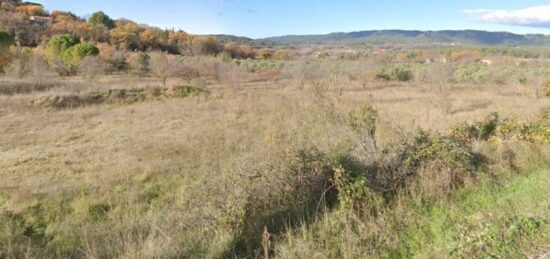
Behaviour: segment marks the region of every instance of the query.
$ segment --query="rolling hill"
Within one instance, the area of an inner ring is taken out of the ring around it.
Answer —
[[[431,31],[403,30],[371,30],[369,31],[360,31],[345,33],[333,33],[321,35],[291,35],[265,38],[265,40],[280,44],[312,44],[335,43],[341,42],[350,43],[361,43],[382,44],[387,43],[398,44],[402,43],[431,44],[463,44],[486,45],[541,45],[550,43],[550,35],[534,34],[523,35],[506,32],[493,32],[473,30],[453,30]]]

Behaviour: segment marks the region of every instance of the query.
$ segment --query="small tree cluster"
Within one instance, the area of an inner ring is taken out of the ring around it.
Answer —
[[[68,70],[64,72],[73,72],[79,66],[82,59],[88,56],[97,56],[99,52],[98,48],[91,44],[85,43],[81,43],[79,38],[77,36],[69,34],[65,34],[54,36],[48,43],[45,50],[45,58],[50,65],[58,66],[63,65],[63,68]]]

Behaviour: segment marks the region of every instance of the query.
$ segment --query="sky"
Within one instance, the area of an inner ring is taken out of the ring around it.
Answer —
[[[373,0],[155,0],[34,0],[50,11],[57,10],[70,11],[84,18],[99,9],[115,19],[126,18],[140,23],[167,29],[181,29],[192,34],[229,34],[254,38],[295,34],[322,34],[334,32],[347,32],[365,30],[399,29],[410,30],[454,30],[471,29],[493,31],[505,31],[522,34],[533,33],[550,34],[550,0]]]

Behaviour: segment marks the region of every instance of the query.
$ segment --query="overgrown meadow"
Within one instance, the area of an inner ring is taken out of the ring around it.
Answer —
[[[253,47],[235,43],[222,44],[211,38],[197,40],[175,32],[165,32],[181,40],[149,50],[155,30],[128,41],[137,25],[126,20],[112,24],[99,14],[92,21],[74,21],[87,26],[99,26],[125,46],[94,42],[96,36],[58,34],[31,47],[17,46],[5,33],[0,86],[0,258],[410,258],[533,257],[548,255],[550,240],[550,117],[550,64],[546,49],[464,46],[433,46],[421,48],[402,46],[349,46],[345,44]],[[12,21],[25,21],[20,13]]]

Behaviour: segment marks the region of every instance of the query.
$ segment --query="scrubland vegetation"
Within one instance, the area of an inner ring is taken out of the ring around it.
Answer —
[[[273,46],[228,42],[208,37],[146,27],[124,20],[112,20],[100,11],[86,21],[68,13],[46,12],[41,6],[2,1],[0,20],[1,75],[0,86],[0,258],[411,258],[483,257],[512,258],[548,255],[550,240],[550,59],[545,49],[466,46],[434,46],[422,49],[382,47],[352,48],[340,44]],[[52,24],[38,24],[27,19],[34,15],[53,17]]]

